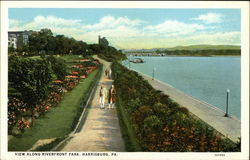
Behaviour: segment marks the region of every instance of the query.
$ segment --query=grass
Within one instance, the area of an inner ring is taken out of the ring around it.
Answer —
[[[25,151],[32,147],[36,142],[40,139],[59,138],[64,136],[72,131],[72,125],[79,107],[82,100],[87,93],[90,85],[94,82],[95,77],[99,70],[95,70],[87,78],[83,80],[71,91],[66,94],[61,102],[56,106],[58,107],[53,108],[46,114],[44,118],[40,118],[35,120],[33,128],[26,129],[24,133],[19,137],[14,137],[9,141],[8,148],[9,151]]]
[[[39,56],[33,56],[28,58],[35,59],[41,59],[41,57]]]
[[[68,143],[73,137],[68,137],[65,141],[64,140],[60,146],[57,146],[59,147],[55,149],[57,150],[51,150],[54,151],[61,151]],[[57,145],[53,146],[54,147]]]
[[[126,150],[130,152],[135,152],[142,151],[141,147],[138,140],[135,135],[133,127],[130,125],[133,123],[129,122],[128,116],[129,117],[124,109],[122,103],[122,99],[121,101],[120,97],[116,104],[117,108],[118,115],[119,119],[119,122],[123,139],[124,139]]]
[[[58,56],[63,59],[67,62],[72,62],[76,60],[79,60],[79,55],[66,55],[62,56]]]
[[[53,141],[51,143],[40,146],[33,151],[48,151],[52,148],[54,147],[59,143],[66,138],[67,138],[66,135],[65,137],[61,137],[57,138]]]

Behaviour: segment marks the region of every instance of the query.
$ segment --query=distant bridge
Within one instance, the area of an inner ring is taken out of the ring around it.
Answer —
[[[128,56],[166,56],[169,54],[165,53],[153,53],[155,52],[149,53],[142,53],[138,52],[140,53],[124,53]]]

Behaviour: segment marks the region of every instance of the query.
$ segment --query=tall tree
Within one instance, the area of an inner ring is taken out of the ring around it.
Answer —
[[[44,28],[46,29],[42,29],[38,32],[36,32],[32,33],[30,37],[29,38],[29,44],[31,51],[36,52],[43,51],[48,52],[49,48],[50,48],[49,46],[49,42],[51,42],[53,38],[53,34],[51,30]]]

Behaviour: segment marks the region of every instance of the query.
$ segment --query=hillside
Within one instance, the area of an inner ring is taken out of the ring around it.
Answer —
[[[218,50],[240,50],[241,48],[240,46],[230,45],[192,45],[188,46],[178,46],[171,48],[165,48],[168,50],[205,50],[209,49]]]

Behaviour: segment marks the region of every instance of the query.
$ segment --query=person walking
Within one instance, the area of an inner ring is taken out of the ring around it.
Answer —
[[[114,87],[114,86],[113,84],[109,90],[109,107],[107,108],[111,109],[109,108],[114,108],[114,104],[116,99],[116,91]]]
[[[112,80],[112,71],[110,67],[109,72],[108,74],[110,75],[108,75],[110,80],[111,78]]]
[[[109,70],[105,69],[105,76],[108,76],[108,71]]]
[[[102,109],[104,109],[106,95],[107,93],[105,92],[107,92],[105,87],[102,85],[101,86],[99,94],[100,98],[99,101],[101,110]]]

